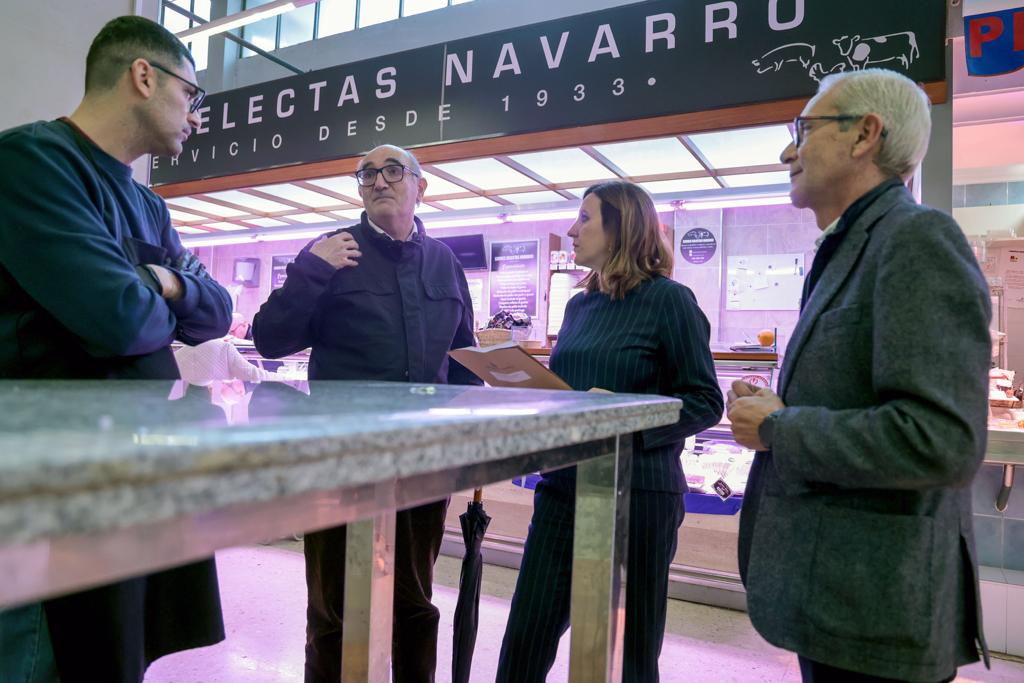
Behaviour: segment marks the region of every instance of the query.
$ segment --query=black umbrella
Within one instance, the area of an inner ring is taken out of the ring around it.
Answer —
[[[467,511],[460,516],[465,546],[465,553],[462,564],[458,597],[454,615],[452,666],[452,683],[469,683],[470,674],[478,627],[479,607],[482,573],[482,560],[481,547],[484,536],[491,519],[484,510],[482,503],[482,489],[475,489],[473,500],[467,506]]]

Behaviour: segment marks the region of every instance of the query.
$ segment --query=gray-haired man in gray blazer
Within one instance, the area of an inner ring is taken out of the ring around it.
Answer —
[[[903,184],[925,155],[931,126],[929,100],[912,81],[892,71],[867,70],[828,76],[795,124],[794,141],[781,155],[791,169],[793,205],[813,210],[824,235],[805,283],[801,315],[790,340],[777,394],[737,381],[729,395],[728,413],[737,442],[758,451],[749,480],[740,526],[739,557],[752,623],[770,643],[798,653],[804,681],[951,681],[959,666],[985,655],[971,514],[971,481],[984,455],[986,437],[990,302],[986,283],[960,229],[949,215],[918,205]]]

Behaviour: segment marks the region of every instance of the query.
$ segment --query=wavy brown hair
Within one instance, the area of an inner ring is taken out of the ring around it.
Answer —
[[[635,184],[619,181],[612,181],[594,185],[585,190],[584,197],[595,194],[601,202],[601,217],[603,229],[611,244],[610,256],[601,270],[590,273],[581,284],[587,292],[600,291],[607,294],[614,300],[623,299],[630,290],[656,275],[670,276],[673,265],[673,251],[663,234],[653,200],[647,192]]]

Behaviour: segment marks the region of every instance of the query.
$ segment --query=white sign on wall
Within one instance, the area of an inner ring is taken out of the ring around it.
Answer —
[[[799,310],[800,300],[805,274],[803,253],[727,256],[726,310]]]

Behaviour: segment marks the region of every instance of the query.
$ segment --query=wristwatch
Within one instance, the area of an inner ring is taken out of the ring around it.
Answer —
[[[777,410],[768,414],[762,421],[758,428],[758,434],[761,442],[767,449],[771,449],[774,439],[774,432],[777,419],[782,411],[782,409]]]

